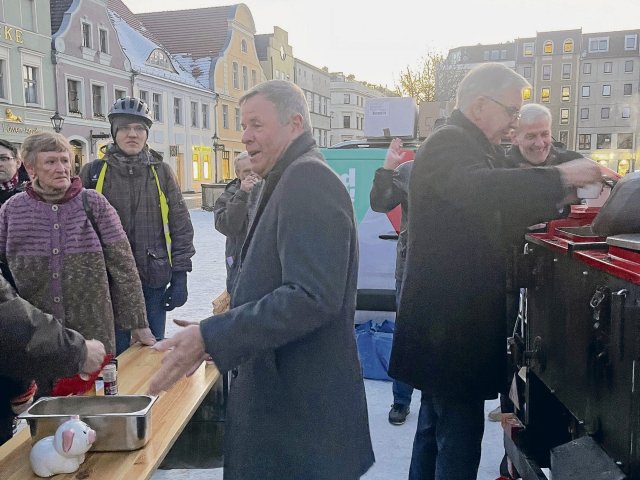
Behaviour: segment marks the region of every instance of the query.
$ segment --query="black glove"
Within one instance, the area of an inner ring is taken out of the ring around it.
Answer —
[[[164,294],[163,299],[163,307],[166,311],[170,311],[185,304],[188,296],[187,287],[187,272],[183,271],[178,272],[173,272],[170,284]]]

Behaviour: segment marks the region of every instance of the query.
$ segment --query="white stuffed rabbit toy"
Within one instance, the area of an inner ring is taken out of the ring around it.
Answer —
[[[61,473],[71,473],[76,471],[85,459],[85,454],[96,440],[96,433],[85,423],[79,420],[79,416],[75,416],[58,427],[54,436],[47,436],[38,441],[32,448],[30,455],[31,467],[35,474],[41,477],[49,477]]]

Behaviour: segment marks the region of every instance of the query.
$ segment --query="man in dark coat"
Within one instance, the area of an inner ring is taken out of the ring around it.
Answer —
[[[157,350],[167,351],[162,368],[152,379],[149,391],[158,393],[198,366],[208,353],[221,371],[239,369],[229,394],[225,447],[225,480],[251,479],[272,480],[302,479],[325,480],[355,480],[366,472],[374,460],[369,433],[365,392],[353,332],[356,293],[357,261],[356,225],[350,196],[341,181],[327,165],[316,147],[311,131],[308,108],[303,92],[289,81],[273,80],[258,85],[240,99],[243,140],[251,159],[252,170],[264,179],[260,202],[241,252],[238,277],[231,293],[231,309],[178,332],[175,336],[157,345]]]
[[[372,188],[370,192],[370,204],[373,211],[387,213],[401,204],[401,221],[397,244],[396,264],[395,268],[396,290],[396,307],[399,303],[399,299],[406,255],[407,222],[408,210],[408,192],[409,178],[413,161],[404,161],[404,154],[401,149],[402,141],[398,138],[393,138],[385,157],[384,165],[375,171]],[[400,425],[404,424],[409,413],[413,387],[402,382],[394,380],[392,385],[393,401],[388,417],[389,422],[394,425]]]
[[[556,167],[523,169],[508,168],[500,142],[517,124],[523,88],[529,86],[525,79],[504,65],[490,63],[474,68],[460,83],[457,95],[457,105],[447,125],[434,132],[418,151],[411,174],[409,192],[408,252],[390,366],[390,375],[423,391],[418,429],[416,434],[410,471],[410,479],[465,480],[476,478],[484,425],[484,401],[497,395],[504,385],[506,363],[505,324],[506,245],[502,233],[503,217],[513,217],[521,219],[522,228],[554,215],[560,205],[575,199],[575,188],[599,180],[598,166],[587,160],[576,160]]]

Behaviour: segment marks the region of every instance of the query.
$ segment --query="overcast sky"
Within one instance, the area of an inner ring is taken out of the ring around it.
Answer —
[[[536,32],[581,28],[583,33],[602,32],[629,29],[640,29],[640,0],[420,0],[365,1],[361,0],[248,0],[244,2],[251,10],[258,33],[273,33],[273,26],[277,25],[287,31],[294,56],[319,67],[327,66],[330,71],[341,71],[354,74],[357,79],[394,87],[400,72],[407,65],[415,66],[426,52],[446,53],[449,48],[480,43],[486,44],[511,41],[517,38],[535,36]],[[223,0],[123,0],[134,13],[193,8],[234,4]]]

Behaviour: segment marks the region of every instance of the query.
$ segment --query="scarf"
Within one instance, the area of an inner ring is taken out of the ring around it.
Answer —
[[[6,182],[0,183],[0,191],[11,191],[15,189],[17,187],[18,183],[18,172],[16,172],[16,173],[10,180]]]
[[[244,242],[241,250],[240,261],[242,264],[258,223],[271,196],[286,169],[300,157],[312,149],[316,146],[315,140],[310,132],[304,132],[292,142],[272,169],[264,178],[256,212]]]
[[[46,189],[42,187],[37,178],[27,185],[26,191],[29,196],[38,200],[53,204],[60,204],[65,203],[80,193],[83,187],[80,177],[75,176],[71,178],[71,184],[69,188],[63,190],[54,189],[56,190]]]

